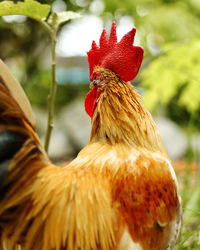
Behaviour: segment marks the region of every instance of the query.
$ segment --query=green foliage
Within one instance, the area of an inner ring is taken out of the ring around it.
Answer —
[[[159,104],[165,105],[169,104],[173,97],[179,92],[178,104],[185,107],[188,112],[193,113],[199,109],[200,105],[200,79],[199,75],[200,69],[200,60],[199,56],[200,50],[200,45],[199,41],[195,41],[173,47],[171,46],[166,46],[162,55],[156,57],[142,73],[142,84],[147,90],[144,96],[144,101],[147,107],[152,110]]]
[[[182,231],[178,241],[174,249],[175,250],[195,250],[199,249],[200,243],[199,239],[200,229],[199,223],[200,221],[200,209],[199,211],[200,203],[200,181],[199,170],[198,166],[194,173],[189,172],[189,165],[187,170],[186,168],[185,171],[185,176],[178,176],[179,178],[180,192],[182,200],[183,212],[183,218]]]
[[[7,15],[23,15],[39,21],[47,16],[50,10],[50,5],[45,4],[41,4],[36,1],[32,0],[25,0],[24,2],[20,2],[16,3],[16,4],[10,1],[4,1],[0,3],[0,16]]]

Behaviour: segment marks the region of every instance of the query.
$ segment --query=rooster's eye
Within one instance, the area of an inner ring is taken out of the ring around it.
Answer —
[[[96,80],[96,75],[94,75],[94,80]]]

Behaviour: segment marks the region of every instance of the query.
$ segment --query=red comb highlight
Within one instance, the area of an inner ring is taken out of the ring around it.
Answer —
[[[90,76],[91,82],[93,79],[93,70],[95,66],[102,66],[116,73],[122,80],[126,81],[130,81],[134,79],[138,72],[142,62],[143,56],[143,48],[139,46],[134,46],[133,43],[136,30],[134,28],[126,34],[123,37],[120,42],[117,42],[116,28],[116,24],[114,21],[111,28],[110,36],[108,40],[105,28],[102,32],[99,43],[101,44],[98,47],[94,41],[93,41],[91,50],[87,53],[88,55],[88,59],[90,72]]]

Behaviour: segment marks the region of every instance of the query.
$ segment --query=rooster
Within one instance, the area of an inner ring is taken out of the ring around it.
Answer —
[[[14,250],[20,248],[26,250],[59,250],[63,249],[74,250],[82,249],[87,250],[97,249],[106,250],[127,250],[133,249],[154,250],[171,249],[176,242],[181,227],[181,207],[176,178],[175,174],[152,117],[142,104],[140,96],[129,82],[137,75],[143,58],[143,49],[133,44],[136,29],[129,31],[118,43],[116,33],[116,24],[113,22],[109,38],[104,29],[100,38],[100,47],[94,41],[88,55],[91,84],[91,89],[85,98],[85,110],[91,118],[92,127],[89,142],[72,162],[62,168],[51,163],[40,142],[35,130],[34,121],[29,103],[22,90],[12,77],[3,63],[0,64],[0,227],[0,249]]]

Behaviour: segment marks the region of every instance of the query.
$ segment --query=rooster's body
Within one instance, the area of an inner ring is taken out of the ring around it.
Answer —
[[[95,66],[93,70],[93,80],[92,89],[87,96],[85,105],[87,113],[92,116],[92,128],[89,143],[70,164],[62,168],[56,166],[51,163],[45,153],[37,136],[32,122],[13,96],[8,85],[1,76],[0,81],[0,204],[0,249],[16,249],[19,244],[24,250],[82,249],[86,250],[97,249],[107,250],[112,249],[125,250],[132,249],[155,250],[170,249],[175,244],[180,228],[181,207],[177,189],[176,177],[151,116],[142,104],[139,96],[130,84],[122,80],[112,71],[101,66]]]

